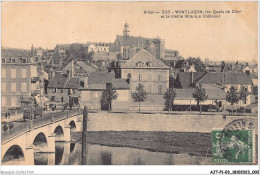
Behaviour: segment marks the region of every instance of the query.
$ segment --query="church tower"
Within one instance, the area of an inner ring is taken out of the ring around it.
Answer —
[[[127,37],[128,35],[129,37],[129,31],[130,33],[129,28],[129,26],[127,22],[126,22],[124,26],[123,36]]]

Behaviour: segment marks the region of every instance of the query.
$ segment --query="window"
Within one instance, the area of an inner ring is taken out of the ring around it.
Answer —
[[[1,106],[4,107],[6,106],[6,97],[4,96],[2,96],[1,101]]]
[[[152,86],[150,85],[148,85],[148,93],[152,93]]]
[[[27,76],[27,69],[21,69],[21,78],[26,78]]]
[[[11,83],[11,92],[16,92],[16,83]]]
[[[139,81],[142,81],[142,74],[139,74]]]
[[[23,92],[27,92],[27,83],[26,82],[22,82],[21,85],[21,91]]]
[[[11,97],[11,105],[12,107],[16,107],[17,99],[16,97]]]
[[[61,102],[64,102],[64,99],[65,98],[61,97]]]
[[[6,83],[2,83],[1,85],[2,89],[1,87],[2,91],[2,92],[6,92]]]
[[[160,74],[158,74],[158,81],[162,81],[162,75]]]
[[[2,69],[1,72],[1,76],[2,78],[6,78],[6,69]]]
[[[62,90],[61,88],[60,93],[63,93],[63,89]]]
[[[52,91],[52,93],[56,93],[56,88],[53,88]]]
[[[158,94],[162,94],[162,85],[158,85]]]
[[[219,107],[222,107],[222,101],[219,101]]]
[[[11,78],[16,78],[16,69],[11,69]]]
[[[139,67],[143,66],[143,62],[140,61],[136,63],[137,67]]]
[[[2,63],[6,63],[6,61],[3,57],[2,62]]]
[[[152,66],[152,62],[147,62],[147,66],[150,67]]]
[[[51,99],[51,101],[55,101],[55,96],[52,96]]]
[[[15,63],[15,59],[12,59],[12,63]]]
[[[148,74],[148,81],[152,81],[152,74]]]

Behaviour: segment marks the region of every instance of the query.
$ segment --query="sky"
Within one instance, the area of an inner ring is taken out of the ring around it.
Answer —
[[[117,35],[122,35],[123,27],[126,20],[129,25],[130,35],[154,38],[158,36],[165,40],[165,45],[167,49],[179,50],[180,55],[186,58],[190,56],[195,57],[199,57],[202,59],[209,58],[210,60],[245,61],[257,60],[258,36],[257,2],[2,2],[2,26],[1,41],[2,47],[7,47],[28,49],[32,46],[53,49],[57,44],[70,43],[103,42],[114,42]],[[144,14],[144,10],[158,11],[167,10],[218,10],[241,10],[241,13],[220,14],[220,18],[176,19],[164,19],[160,18],[160,14]]]

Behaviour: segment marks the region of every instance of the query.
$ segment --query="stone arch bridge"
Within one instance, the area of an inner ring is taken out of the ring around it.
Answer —
[[[82,131],[82,113],[81,109],[53,113],[43,117],[36,120],[31,120],[9,130],[3,133],[2,132],[1,157],[1,161],[3,165],[16,161],[17,164],[28,165],[34,165],[34,153],[40,152],[51,153],[55,153],[55,141],[61,141],[68,142],[71,140],[70,133],[71,130],[78,132]],[[49,164],[54,164],[54,162],[49,162]],[[52,158],[50,161],[54,161]]]

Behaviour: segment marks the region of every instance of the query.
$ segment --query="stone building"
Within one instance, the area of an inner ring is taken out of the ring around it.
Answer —
[[[149,38],[130,36],[129,34],[130,30],[129,29],[129,25],[125,22],[124,28],[123,35],[117,35],[116,39],[114,43],[110,45],[110,52],[121,52],[122,54],[122,59],[124,60],[128,60],[140,50],[144,48],[148,51],[155,57],[160,60],[165,58],[165,40],[158,37],[156,38]]]
[[[139,83],[142,83],[147,93],[152,94],[164,94],[166,90],[169,86],[169,69],[171,69],[167,66],[161,61],[155,58],[154,56],[144,49],[141,49],[139,52],[134,55],[131,59],[126,61],[126,63],[122,65],[121,69],[122,79],[127,79],[130,75],[131,79],[131,93],[135,92],[135,90]]]
[[[39,76],[37,70],[37,66],[33,63],[29,54],[22,50],[16,49],[2,49],[2,53],[1,76],[1,100],[2,110],[5,110],[9,108],[15,109],[21,107],[21,98],[26,98],[28,99],[39,94],[40,92]]]

